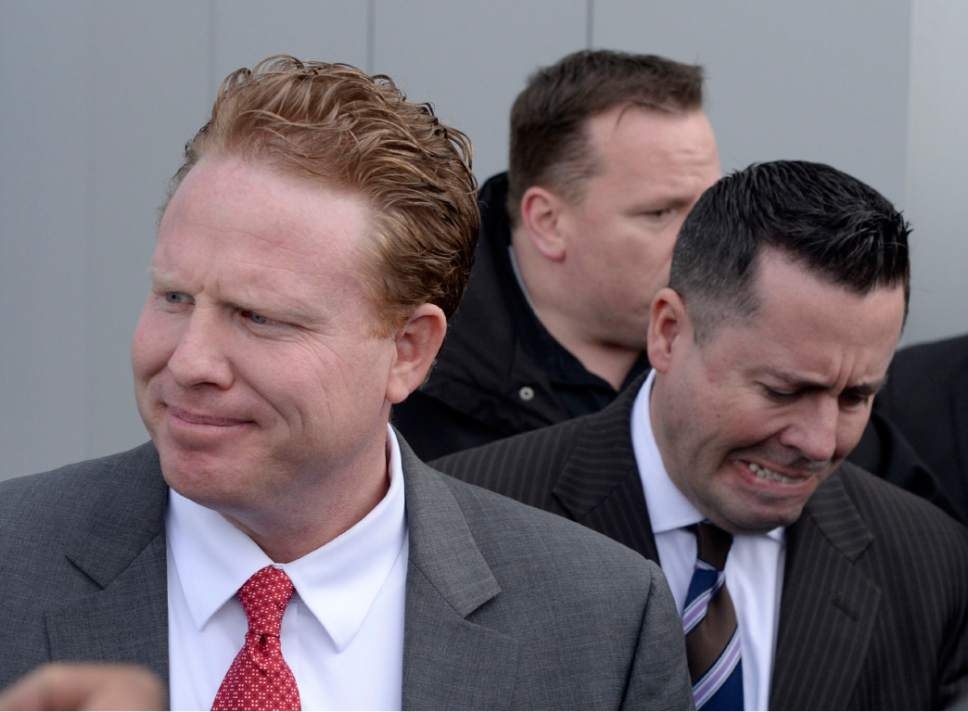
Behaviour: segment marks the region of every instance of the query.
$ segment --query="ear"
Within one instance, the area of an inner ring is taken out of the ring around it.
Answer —
[[[547,259],[558,262],[565,258],[566,244],[561,233],[561,221],[564,204],[558,196],[542,187],[532,186],[526,190],[521,202],[521,222],[528,239],[538,252]]]
[[[647,348],[650,365],[660,373],[665,373],[669,368],[675,343],[679,339],[685,337],[687,332],[691,332],[691,326],[684,302],[678,293],[668,286],[659,290],[651,303],[649,324],[647,334]]]
[[[446,317],[438,306],[431,304],[423,304],[416,308],[407,321],[395,334],[395,358],[389,374],[386,398],[392,404],[400,403],[425,380],[441,346],[447,329]]]

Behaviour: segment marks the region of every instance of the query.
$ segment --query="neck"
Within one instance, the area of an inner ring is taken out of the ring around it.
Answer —
[[[512,248],[522,288],[537,318],[559,344],[577,358],[588,371],[600,377],[618,391],[641,352],[623,345],[598,338],[595,334],[583,329],[581,324],[568,312],[566,306],[569,302],[559,294],[552,280],[548,279],[538,266],[540,262],[531,258],[526,249],[519,247],[524,241],[516,235],[512,242]]]
[[[257,509],[222,511],[222,516],[248,536],[276,563],[288,563],[300,558],[330,542],[351,528],[366,516],[385,496],[389,488],[389,470],[387,453],[384,447],[375,460],[364,465],[358,462],[343,474],[331,472],[317,478],[311,492],[304,489],[290,491],[275,501],[271,509],[261,506]],[[360,476],[364,472],[372,473],[368,476]]]

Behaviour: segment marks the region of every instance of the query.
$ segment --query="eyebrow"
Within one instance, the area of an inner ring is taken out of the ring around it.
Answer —
[[[151,279],[152,283],[170,283],[175,281],[173,273],[161,269],[152,264],[148,267],[148,272]]]

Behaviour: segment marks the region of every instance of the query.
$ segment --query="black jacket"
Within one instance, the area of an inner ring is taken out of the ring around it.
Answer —
[[[949,505],[935,497],[930,499],[964,521],[968,521],[968,335],[910,347],[898,352],[892,364],[887,384],[875,401],[875,416],[860,445],[850,457],[857,464],[911,489],[899,480],[915,468],[930,470]],[[920,478],[922,485],[928,480]]]
[[[450,322],[446,340],[428,381],[392,412],[393,424],[401,431],[418,455],[426,460],[600,410],[618,395],[609,383],[589,372],[547,332],[532,310],[516,279],[509,255],[511,232],[506,209],[507,179],[503,172],[486,181],[481,191],[482,226],[469,283],[460,306]],[[644,352],[627,376],[626,385],[649,367]]]

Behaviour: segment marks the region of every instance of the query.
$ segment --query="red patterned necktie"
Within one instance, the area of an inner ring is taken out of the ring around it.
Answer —
[[[294,592],[293,584],[284,571],[268,566],[252,575],[240,589],[238,595],[247,617],[249,626],[243,646],[230,667],[215,697],[211,710],[301,710],[300,697],[295,679],[281,652],[280,631],[283,614]]]

